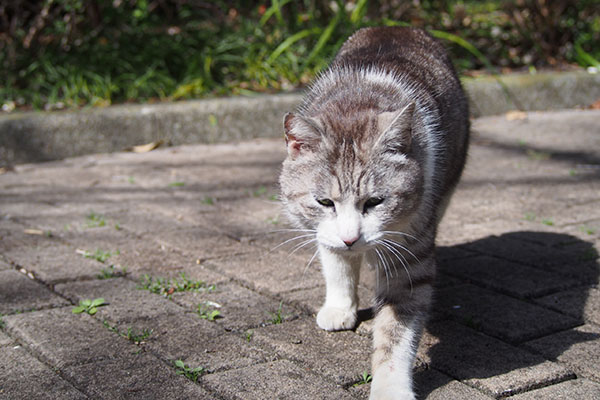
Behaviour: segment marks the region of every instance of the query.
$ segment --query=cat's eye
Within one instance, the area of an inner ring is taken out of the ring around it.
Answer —
[[[323,199],[317,199],[316,201],[321,205],[325,207],[334,207],[334,202],[330,199],[325,198]]]
[[[380,197],[374,197],[367,199],[367,200],[364,204],[363,211],[365,212],[369,209],[374,207],[382,203],[384,199]]]

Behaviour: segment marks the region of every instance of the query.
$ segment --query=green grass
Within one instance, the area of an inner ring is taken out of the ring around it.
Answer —
[[[286,317],[283,313],[282,302],[280,302],[278,307],[276,311],[274,312],[269,312],[270,317],[271,318],[267,321],[272,324],[279,324],[283,323]]]
[[[161,295],[170,298],[173,293],[189,291],[214,291],[217,287],[214,285],[210,285],[201,280],[194,280],[187,277],[185,273],[181,273],[178,278],[168,278],[152,277],[147,274],[143,276],[138,287],[140,289],[149,291],[152,293]]]
[[[113,253],[114,252],[107,251],[100,249],[96,249],[93,253],[86,250],[78,250],[77,252],[83,256],[84,257],[89,259],[93,259],[99,262],[104,263],[111,257],[114,255],[119,255],[120,251],[118,250]]]
[[[217,307],[216,303],[210,302],[209,301],[198,304],[197,309],[197,313],[201,319],[205,319],[209,321],[214,321],[218,318],[222,318],[220,311],[214,307]]]
[[[527,212],[529,213],[525,213],[524,218],[526,220],[532,222],[536,220],[537,216],[533,213]]]
[[[143,342],[151,336],[154,330],[145,328],[138,332],[129,326],[126,331],[120,331],[117,326],[111,326],[108,321],[104,320],[103,323],[104,326],[111,331],[125,338],[131,342],[137,345],[143,344]]]
[[[96,213],[92,211],[86,216],[87,222],[87,227],[92,228],[100,227],[104,227],[106,225],[106,221],[104,216]]]
[[[127,274],[127,268],[122,266],[120,270],[114,265],[110,265],[109,267],[101,269],[101,272],[97,276],[98,279],[109,279],[126,276]]]
[[[215,199],[213,197],[205,196],[201,201],[202,204],[209,205],[214,205],[215,203]]]
[[[462,70],[505,67],[537,67],[549,65],[550,60],[576,62],[585,67],[600,65],[600,19],[593,11],[596,6],[591,0],[576,2],[558,14],[556,20],[541,18],[542,8],[561,7],[548,1],[541,8],[515,2],[488,0],[401,2],[384,12],[378,1],[356,0],[353,8],[341,0],[322,2],[282,0],[268,2],[217,1],[213,2],[162,2],[137,1],[133,2],[25,1],[23,18],[14,18],[17,23],[10,41],[4,41],[0,59],[4,74],[0,83],[0,104],[9,109],[26,105],[38,109],[56,109],[87,106],[106,106],[114,103],[171,100],[229,95],[253,95],[257,93],[287,90],[303,86],[325,67],[347,37],[361,27],[377,25],[414,25],[427,29],[447,46],[458,68]],[[567,43],[559,48],[549,48],[544,35],[538,33],[544,30],[555,32]],[[43,6],[51,4],[51,14],[41,19]],[[208,122],[214,128],[220,123],[213,115]],[[30,40],[26,37],[31,32],[36,32]]]
[[[545,218],[541,220],[541,223],[548,226],[552,226],[554,225],[554,221],[550,218]]]
[[[193,368],[186,365],[182,360],[179,359],[174,361],[175,368],[178,375],[182,375],[194,382],[196,382],[200,376],[206,372],[206,369],[203,367],[195,367]]]
[[[372,376],[366,371],[365,370],[359,378],[359,381],[355,382],[353,386],[355,387],[363,385],[371,382],[372,380]]]

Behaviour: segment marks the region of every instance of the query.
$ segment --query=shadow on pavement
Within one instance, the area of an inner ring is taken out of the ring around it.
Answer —
[[[438,279],[436,297],[424,340],[428,342],[429,368],[484,390],[495,396],[502,395],[493,388],[502,380],[502,386],[518,392],[519,388],[510,388],[512,379],[522,379],[523,370],[557,358],[576,344],[598,339],[599,334],[568,330],[586,323],[585,308],[590,288],[598,283],[598,253],[592,244],[570,235],[540,232],[513,232],[498,236],[493,236],[455,246],[438,248]],[[426,398],[433,390],[451,381],[437,379],[433,382],[427,378],[429,371],[420,371],[415,376],[417,391],[421,398]],[[548,340],[551,335],[560,333],[560,340]]]

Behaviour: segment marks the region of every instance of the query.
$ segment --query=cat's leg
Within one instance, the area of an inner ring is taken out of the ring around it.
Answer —
[[[321,246],[319,250],[323,273],[326,283],[326,297],[325,302],[317,315],[317,322],[318,326],[325,330],[338,330],[351,329],[355,326],[357,319],[358,298],[357,295],[357,286],[359,279],[360,266],[362,262],[362,256],[350,258],[344,257]]]
[[[412,280],[404,279],[395,279],[388,289],[378,291],[378,300],[380,308],[375,318],[373,329],[373,342],[374,350],[372,360],[372,378],[370,400],[411,400],[415,398],[412,386],[412,372],[413,364],[431,299],[435,268],[432,255],[432,259],[410,267]]]

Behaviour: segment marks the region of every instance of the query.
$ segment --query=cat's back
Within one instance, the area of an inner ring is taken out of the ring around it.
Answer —
[[[376,70],[390,74],[435,98],[446,95],[457,97],[462,101],[462,91],[459,80],[455,72],[451,61],[443,46],[423,30],[417,28],[403,27],[372,27],[358,30],[343,45],[331,65],[330,69],[348,69],[358,71]]]

